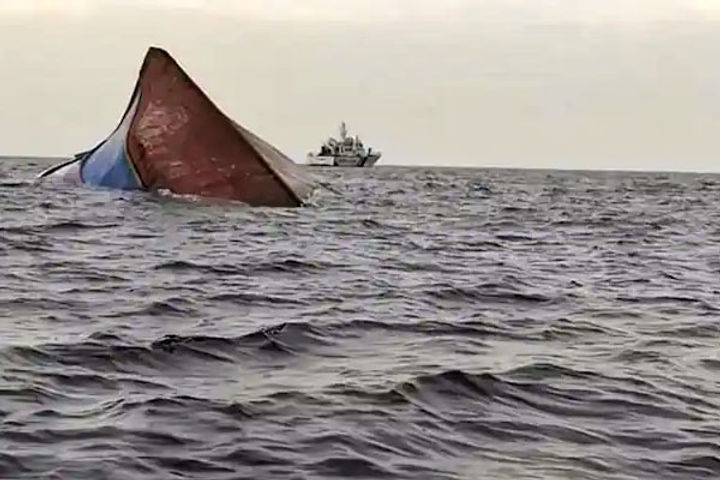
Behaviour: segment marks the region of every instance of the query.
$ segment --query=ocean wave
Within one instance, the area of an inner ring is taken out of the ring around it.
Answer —
[[[426,294],[439,300],[463,302],[470,301],[502,303],[511,303],[520,304],[524,303],[531,304],[552,302],[557,299],[539,293],[518,291],[509,286],[491,283],[487,283],[469,287],[465,287],[443,284],[435,286],[431,289],[426,291]]]
[[[591,478],[676,479],[717,477],[720,454],[718,359],[717,291],[720,182],[710,175],[413,168],[316,169],[338,194],[318,195],[309,206],[291,211],[58,186],[25,185],[18,177],[33,177],[31,164],[0,161],[0,254],[0,444],[0,477],[69,479],[242,478],[473,478]]]

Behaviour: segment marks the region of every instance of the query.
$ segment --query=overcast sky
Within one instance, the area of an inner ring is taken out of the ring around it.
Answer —
[[[92,146],[113,130],[125,108],[148,45],[165,47],[227,114],[276,145],[299,162],[330,135],[335,135],[341,119],[369,145],[384,152],[381,164],[400,164],[720,171],[720,0],[415,0],[0,0],[0,155],[69,155]]]

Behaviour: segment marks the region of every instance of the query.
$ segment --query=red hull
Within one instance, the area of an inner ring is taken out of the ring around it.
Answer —
[[[145,188],[151,190],[166,189],[178,194],[187,194],[240,201],[251,205],[287,207],[299,206],[314,188],[314,184],[306,172],[278,150],[233,121],[221,112],[166,51],[158,48],[150,48],[143,63],[133,97],[140,96],[126,139],[126,152]]]

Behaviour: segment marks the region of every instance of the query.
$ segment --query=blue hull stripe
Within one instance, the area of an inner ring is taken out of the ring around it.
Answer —
[[[83,161],[81,169],[81,177],[83,182],[90,185],[118,189],[130,190],[141,189],[143,186],[132,163],[128,157],[126,147],[126,137],[139,101],[139,94],[136,94],[131,107],[114,133],[95,149],[89,153]]]

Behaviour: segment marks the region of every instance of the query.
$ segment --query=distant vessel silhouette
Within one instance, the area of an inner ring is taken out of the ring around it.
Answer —
[[[372,167],[379,159],[382,155],[380,151],[373,151],[371,147],[366,150],[361,139],[357,136],[348,136],[345,122],[343,121],[340,126],[340,140],[331,137],[322,145],[319,152],[310,152],[307,156],[307,164],[318,166],[357,167]]]

